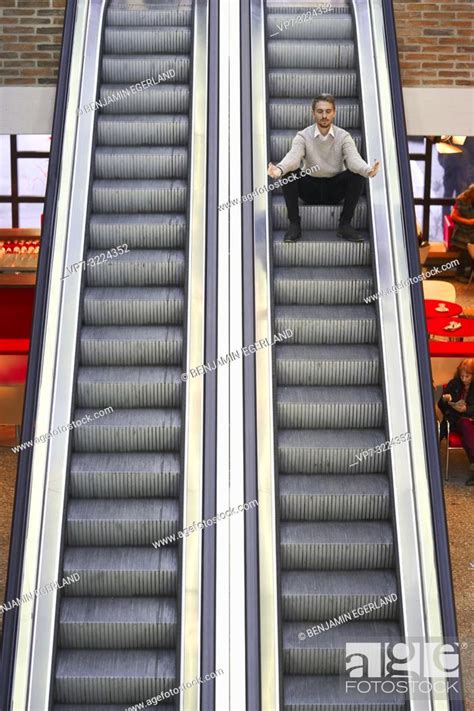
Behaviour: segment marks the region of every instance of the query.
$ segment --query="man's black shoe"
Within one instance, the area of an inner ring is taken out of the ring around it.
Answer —
[[[363,237],[349,224],[340,225],[337,231],[337,236],[349,241],[358,242],[363,242]]]
[[[285,234],[284,238],[284,242],[294,242],[298,241],[301,237],[301,228],[300,223],[295,222],[291,222],[289,228]]]

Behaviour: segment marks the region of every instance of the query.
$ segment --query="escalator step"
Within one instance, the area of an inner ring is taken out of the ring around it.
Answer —
[[[267,34],[272,40],[287,39],[295,39],[342,40],[351,39],[353,35],[352,20],[350,14],[325,13],[323,8],[313,11],[312,7],[298,9],[298,14],[288,14],[286,9],[280,12],[272,9],[267,16]],[[304,19],[310,12],[309,19]]]
[[[107,415],[83,424],[75,429],[73,438],[75,452],[101,452],[173,451],[179,450],[181,431],[181,421],[180,410],[156,409],[149,408],[145,410],[135,409],[129,409],[115,410]],[[80,420],[93,414],[90,408],[86,410],[77,409],[74,413],[74,420]]]
[[[92,214],[89,227],[90,235],[90,248],[95,249],[108,249],[124,243],[131,249],[175,249],[184,247],[186,231],[186,217],[183,213],[157,214],[115,214]]]
[[[302,641],[297,637],[302,631],[302,622],[284,623],[283,628],[283,662],[285,672],[291,674],[311,674],[320,675],[343,674],[345,670],[345,642],[353,643],[378,642],[384,643],[388,640],[401,639],[400,630],[397,624],[392,622],[366,621],[349,621]]]
[[[81,329],[80,344],[81,363],[90,366],[110,366],[181,365],[183,356],[183,333],[182,328],[174,326],[149,326],[91,327],[86,326]]]
[[[275,331],[280,332],[289,328],[293,331],[292,343],[305,344],[369,344],[375,342],[377,331],[376,314],[374,306],[370,305],[356,305],[334,306],[276,305],[275,310]]]
[[[71,499],[68,506],[66,527],[68,546],[133,546],[150,545],[155,541],[176,534],[179,529],[179,505],[176,499],[156,499],[151,500],[123,499]]]
[[[155,648],[175,648],[177,641],[177,608],[175,598],[64,598],[61,603],[59,623],[59,643],[61,647],[94,649]]]
[[[280,430],[277,437],[278,455],[280,474],[296,472],[301,473],[376,473],[385,471],[387,452],[383,451],[373,453],[364,457],[361,452],[383,444],[386,440],[384,430],[338,429],[340,430],[325,429],[327,430]],[[357,461],[357,456],[361,456],[361,461]]]
[[[98,453],[72,454],[70,468],[70,495],[75,498],[107,498],[135,498],[139,499],[161,497],[177,498],[179,491],[180,473],[181,469],[179,455],[175,453],[141,453]]]
[[[300,130],[314,123],[311,111],[311,100],[306,99],[288,98],[280,98],[276,99],[271,99],[269,103],[269,115],[272,128],[277,129],[293,129],[295,135]],[[360,128],[361,117],[360,114],[360,108],[358,99],[348,98],[346,99],[337,99],[337,125],[344,129]]]
[[[169,324],[173,325],[182,324],[184,309],[184,293],[182,289],[176,287],[136,288],[111,288],[89,287],[84,290],[84,325],[118,325],[122,326],[157,325]]]
[[[185,146],[188,142],[188,117],[184,115],[154,114],[120,114],[116,115],[100,114],[97,121],[97,146],[124,146],[128,145],[135,146]]]
[[[303,386],[326,385],[374,385],[379,382],[380,372],[380,360],[378,348],[374,346],[344,345],[319,346],[299,345],[276,345],[276,351],[275,366],[278,385],[298,385]]]
[[[101,71],[101,82],[106,83],[116,83],[131,84],[140,83],[148,79],[153,79],[157,82],[167,71],[174,70],[165,81],[172,83],[190,83],[190,55],[170,54],[152,55],[132,54],[104,54],[102,58]]]
[[[281,475],[279,492],[281,521],[315,521],[332,520],[336,521],[379,520],[388,519],[390,512],[390,492],[386,475],[382,474],[367,474],[347,475],[332,473],[334,474],[314,474],[310,475],[294,474]]]
[[[136,212],[167,212],[186,211],[187,183],[181,180],[94,180],[92,191],[92,207],[95,212],[117,212],[121,213]]]
[[[147,86],[145,90],[132,92],[127,84],[102,84],[100,88],[101,112],[108,114],[188,114],[190,99],[190,93],[188,85],[174,84],[167,82],[159,82],[155,79],[157,83]]]
[[[284,694],[283,711],[335,711],[406,711],[406,704],[405,697],[398,693],[390,694],[374,689],[367,692],[364,686],[364,691],[355,696],[353,690],[349,694],[346,688],[347,677],[341,676],[322,676],[295,675],[284,677]]]
[[[368,232],[361,233],[364,238],[363,242],[351,242],[337,237],[336,232],[327,230],[320,230],[316,231],[303,231],[301,239],[293,244],[283,242],[285,231],[273,231],[273,266],[304,266],[308,267],[339,266],[368,266],[370,262],[370,244]]]
[[[301,219],[301,225],[303,230],[337,230],[342,209],[342,205],[314,205],[300,204],[299,208]],[[283,197],[279,196],[275,196],[272,200],[272,213],[274,230],[286,230],[289,226],[286,206]],[[367,205],[365,198],[361,198],[356,208],[352,222],[352,226],[357,229],[366,229],[368,220]]]
[[[59,650],[57,657],[56,682],[56,698],[58,702],[68,701],[72,698],[78,703],[116,703],[129,704],[141,699],[146,699],[173,688],[176,683],[176,663],[175,652],[164,650]]]
[[[395,620],[398,612],[397,588],[396,575],[391,571],[368,570],[358,571],[326,571],[323,577],[319,571],[300,571],[282,572],[281,576],[282,596],[282,613],[285,621],[324,622],[345,613],[372,603],[377,603],[376,607],[362,613],[364,621],[371,620]]]
[[[104,367],[81,367],[78,372],[77,385],[77,405],[82,408],[101,407],[109,405],[115,408],[143,408],[154,407],[175,408],[180,406],[182,392],[181,369],[174,367],[128,367],[106,366]]]
[[[340,267],[336,268],[320,267],[279,267],[274,269],[274,298],[276,304],[298,304],[303,305],[334,304],[359,304],[374,292],[372,270],[367,267]]]
[[[142,54],[149,53],[172,54],[189,53],[191,49],[191,41],[192,35],[190,27],[180,26],[152,27],[129,27],[111,26],[105,28],[103,48],[107,54]]]
[[[312,69],[324,68],[329,69],[353,69],[355,57],[353,40],[346,39],[336,42],[329,40],[316,41],[299,39],[273,39],[268,42],[268,67],[272,68],[301,69],[305,68]],[[147,73],[142,76],[149,76]]]
[[[394,544],[391,524],[383,521],[371,522],[350,521],[343,524],[336,522],[281,522],[281,563],[283,569],[352,570],[389,568],[393,565],[394,553]]]
[[[97,596],[108,597],[155,596],[160,595],[165,596],[176,595],[178,579],[178,556],[176,546],[169,546],[155,550],[151,544],[144,547],[66,547],[64,555],[63,575],[67,576],[77,572],[80,577],[79,581],[64,588],[64,592],[67,597]]]
[[[118,179],[127,180],[148,179],[152,180],[159,179],[185,179],[187,174],[187,161],[188,153],[187,148],[177,147],[98,147],[95,152],[95,175],[97,179]]]
[[[158,283],[162,286],[179,286],[185,283],[185,256],[183,250],[157,250],[131,250],[117,257],[111,252],[107,254],[96,250],[87,252],[86,259],[88,265],[86,269],[87,285],[100,287],[107,286],[113,287],[154,286]]]
[[[283,429],[349,428],[355,421],[360,428],[383,427],[383,400],[381,388],[371,386],[360,387],[350,386],[305,386],[286,386],[277,388],[276,403],[278,426]]]
[[[165,4],[161,6],[157,4],[152,5],[143,3],[131,2],[129,3],[123,0],[111,0],[107,10],[106,21],[106,26],[135,26],[139,27],[180,26],[186,26],[191,24],[192,20],[192,0],[180,0],[179,5]]]
[[[273,69],[268,73],[269,89],[272,95],[282,98],[298,98],[305,95],[312,95],[316,96],[320,93],[329,93],[336,97],[355,97],[357,93],[357,73],[353,70],[321,70],[307,69],[295,71],[294,69]]]

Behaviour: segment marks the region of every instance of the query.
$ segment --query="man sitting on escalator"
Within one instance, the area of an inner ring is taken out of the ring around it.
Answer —
[[[298,197],[307,204],[336,204],[344,200],[337,235],[342,238],[357,242],[363,239],[350,224],[362,191],[364,178],[376,176],[381,164],[377,160],[372,167],[362,159],[350,134],[343,129],[333,124],[336,114],[335,98],[329,94],[320,94],[312,101],[312,111],[316,123],[298,132],[293,141],[291,149],[277,165],[270,163],[268,167],[268,175],[275,179],[289,173],[296,176],[282,186],[290,224],[284,238],[284,242],[294,242],[301,238],[301,229],[298,205]],[[302,160],[307,171],[318,166],[315,177],[308,175],[301,177],[294,172],[299,168]]]

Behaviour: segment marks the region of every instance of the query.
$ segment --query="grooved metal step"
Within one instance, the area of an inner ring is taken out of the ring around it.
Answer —
[[[105,649],[172,648],[176,646],[177,638],[177,615],[176,600],[172,598],[64,598],[61,604],[59,623],[59,641],[61,646],[70,648]]]
[[[279,267],[274,269],[274,296],[276,304],[304,304],[308,305],[327,304],[359,304],[374,292],[372,269],[365,267],[341,267],[337,268],[303,267]]]
[[[284,242],[284,231],[274,231],[273,236],[273,262],[275,266],[304,266],[308,267],[345,266],[368,266],[370,262],[370,242],[368,232],[361,233],[365,241],[356,243],[338,238],[335,231],[321,230],[317,231],[303,231],[301,239],[293,244]]]
[[[180,445],[181,429],[181,416],[179,410],[146,408],[148,409],[128,409],[116,410],[99,419],[93,419],[74,430],[74,446],[76,452],[107,452],[167,451],[178,450]],[[86,410],[77,409],[74,414],[74,419],[79,420],[88,415],[94,414],[90,408]]]
[[[278,385],[300,385],[304,386],[325,385],[373,385],[379,382],[380,361],[378,348],[374,346],[354,345],[350,346],[330,345],[319,346],[297,345],[277,345],[275,363]]]
[[[139,213],[148,212],[177,212],[186,210],[187,186],[186,181],[176,180],[95,180],[93,184],[92,195],[92,207],[95,212],[114,212],[125,213],[134,212]]]
[[[184,115],[154,114],[144,114],[140,115],[134,114],[99,114],[97,121],[97,145],[102,146],[183,146],[187,145],[189,132],[188,117]]]
[[[92,250],[87,253],[87,284],[91,286],[131,287],[136,286],[153,286],[158,283],[164,286],[178,286],[184,284],[185,274],[185,256],[183,250],[157,250],[130,250],[124,254],[117,256],[110,252],[104,255],[101,251]]]
[[[334,618],[349,613],[358,608],[373,602],[371,609],[363,610],[357,618],[352,615],[354,621],[381,620],[395,620],[398,612],[398,598],[396,578],[392,571],[365,570],[361,571],[326,571],[324,576],[317,572],[304,570],[295,572],[284,571],[281,576],[282,596],[282,612],[285,620],[291,622],[312,620],[325,623]],[[327,630],[317,630],[317,634],[324,634]]]
[[[86,287],[84,294],[84,323],[89,326],[108,325],[130,326],[145,325],[177,325],[182,323],[184,310],[184,293],[182,289],[176,287],[154,288],[149,287],[145,288],[132,287],[118,288]]]
[[[131,368],[125,367],[111,366],[109,367],[81,367],[78,372],[76,401],[78,406],[84,408],[101,407],[110,405],[115,408],[146,408],[151,407],[158,408],[162,407],[176,408],[180,406],[183,384],[180,378],[181,370],[175,367],[145,366]]]
[[[318,521],[331,520],[335,521],[378,520],[388,519],[390,511],[390,491],[386,474],[303,474],[292,474],[280,475],[279,489],[280,515],[282,521]]]
[[[150,79],[159,80],[160,76],[173,70],[170,77],[165,81],[180,83],[188,83],[190,79],[190,57],[185,55],[168,54],[164,55],[131,54],[116,55],[106,54],[102,56],[101,71],[101,80],[105,83],[124,83],[135,84]]]
[[[179,526],[179,505],[177,499],[156,499],[150,500],[124,499],[101,500],[89,499],[71,499],[68,506],[66,527],[68,544],[72,546],[107,546],[112,545],[137,546],[150,544],[154,541],[177,533]]]
[[[297,344],[366,344],[375,343],[377,331],[376,314],[374,306],[370,305],[319,306],[291,305],[276,305],[275,310],[275,327],[278,332],[290,328],[293,332],[293,337],[287,341]]]
[[[321,93],[329,93],[336,97],[355,97],[357,90],[357,73],[353,70],[316,70],[312,69],[300,70],[296,73],[293,69],[274,69],[269,72],[269,89],[272,94],[284,98],[297,98],[303,95],[311,94],[315,96]]]
[[[132,92],[128,84],[102,84],[100,90],[101,112],[107,114],[187,114],[190,103],[190,94],[188,85],[170,83],[166,81],[160,82],[156,78],[156,84],[149,83],[141,90]]]
[[[361,387],[347,386],[342,387],[332,386],[280,386],[277,391],[276,398],[278,424],[279,428],[306,429],[350,427],[353,422],[357,422],[359,428],[382,427],[383,404],[382,393],[378,387],[370,386]]]
[[[181,327],[173,326],[104,326],[98,327],[86,326],[81,329],[80,344],[81,362],[86,366],[115,366],[178,365],[182,363],[183,355],[183,332]]]
[[[325,68],[330,69],[350,69],[354,67],[354,41],[344,39],[336,43],[331,40],[320,40],[316,42],[304,39],[273,39],[268,42],[268,67],[273,68],[278,67],[300,69],[306,68],[311,69]]]
[[[325,12],[324,8],[314,8],[309,6],[300,8],[293,15],[289,15],[287,7],[284,12],[272,11],[267,14],[267,35],[273,40],[290,39],[307,40],[311,39],[324,40],[351,39],[353,35],[352,21],[350,15]]]
[[[97,179],[112,179],[133,180],[143,178],[152,180],[167,178],[185,178],[187,174],[187,160],[188,152],[186,148],[174,147],[99,147],[95,153],[95,174]]]
[[[149,27],[122,27],[113,26],[105,28],[104,39],[104,51],[110,54],[160,53],[167,54],[189,53],[191,48],[191,28],[183,26]]]
[[[178,498],[181,466],[178,453],[141,453],[74,453],[71,458],[70,479],[70,495],[74,498],[98,499],[127,498],[145,499],[165,497]]]
[[[90,247],[94,249],[108,249],[125,243],[131,249],[176,249],[184,247],[186,231],[186,217],[183,213],[155,214],[148,213],[136,214],[115,214],[92,214],[89,226],[90,240]]]
[[[302,630],[301,622],[284,623],[283,628],[283,663],[286,674],[311,674],[318,675],[345,674],[345,642],[360,643],[377,641],[384,643],[388,639],[401,640],[400,630],[397,624],[392,622],[366,621],[357,621],[345,623],[313,637],[307,637],[303,642],[297,637]]]
[[[301,225],[303,230],[336,230],[339,224],[342,209],[342,205],[312,205],[302,204],[300,200],[299,210],[301,219]],[[272,216],[274,229],[281,230],[286,230],[288,226],[287,212],[283,196],[275,196],[272,200]],[[351,225],[357,229],[366,229],[368,217],[366,200],[362,197],[357,205]]]
[[[176,547],[170,545],[156,550],[151,544],[144,547],[112,547],[66,547],[63,564],[64,576],[71,575],[77,572],[80,576],[79,581],[64,588],[64,594],[68,597],[88,596],[115,597],[146,596],[165,596],[176,595],[178,578],[178,556]]]
[[[55,685],[56,699],[61,703],[74,697],[75,703],[120,703],[124,704],[132,703],[136,700],[151,698],[163,691],[167,691],[176,685],[176,656],[174,651],[163,650],[61,650],[58,653]]]

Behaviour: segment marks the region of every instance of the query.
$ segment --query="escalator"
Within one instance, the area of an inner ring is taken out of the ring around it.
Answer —
[[[98,111],[87,261],[125,244],[129,249],[121,256],[86,270],[74,419],[110,406],[114,412],[75,433],[72,449],[62,577],[79,572],[81,582],[68,588],[60,604],[55,680],[55,700],[58,709],[74,705],[129,704],[175,687],[178,676],[179,581],[177,544],[155,551],[151,543],[180,529],[181,414],[183,387],[179,377],[184,367],[184,322],[187,218],[188,130],[192,7],[181,2],[174,7],[149,6],[144,13],[137,4],[111,1],[105,19],[99,100],[105,105]],[[173,77],[112,103],[108,100],[135,83],[167,74]]]
[[[405,708],[403,695],[351,694],[341,682],[347,641],[393,642],[401,638],[397,603],[385,605],[354,620],[354,615],[324,631],[329,621],[386,596],[399,597],[396,566],[396,539],[392,522],[389,456],[382,452],[357,463],[357,455],[388,440],[376,306],[363,301],[376,291],[373,269],[372,238],[367,195],[360,199],[352,224],[363,235],[363,243],[348,242],[336,236],[341,205],[300,205],[302,239],[290,245],[282,240],[289,221],[281,189],[272,194],[274,332],[293,330],[292,344],[275,346],[275,428],[279,497],[280,609],[281,613],[283,696],[285,709],[367,708],[367,703],[383,703],[385,708]],[[310,104],[315,96],[324,92],[336,96],[336,125],[349,131],[361,151],[362,110],[358,78],[357,45],[350,6],[339,3],[329,11],[310,5],[295,7],[267,5],[267,53],[270,160],[276,164],[285,156],[297,131],[313,123]]]
[[[153,545],[185,528],[186,521],[202,519],[200,490],[202,473],[199,446],[202,434],[199,402],[203,385],[197,382],[185,387],[181,374],[189,369],[189,360],[202,361],[203,302],[195,298],[202,290],[205,235],[206,97],[200,76],[205,76],[208,60],[207,3],[185,0],[141,3],[131,0],[90,0],[67,7],[58,94],[55,145],[60,147],[57,174],[49,172],[55,195],[46,204],[46,223],[51,232],[47,273],[43,272],[42,337],[37,375],[30,375],[34,434],[65,422],[83,421],[66,436],[50,438],[47,448],[35,445],[30,461],[22,452],[16,511],[18,534],[12,538],[9,590],[23,592],[55,580],[76,580],[58,592],[39,597],[32,612],[7,620],[3,657],[2,707],[14,709],[123,709],[166,692],[164,708],[172,709],[183,672],[191,679],[198,669],[200,570],[194,564],[200,553],[199,536],[179,544],[180,537]],[[192,705],[198,691],[194,686],[180,696]],[[190,624],[195,633],[185,647],[180,643]],[[188,445],[192,440],[194,459],[188,457]],[[192,589],[191,603],[184,591]]]

